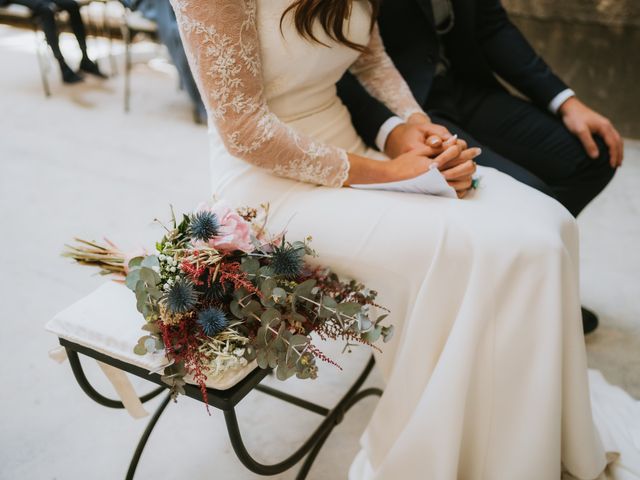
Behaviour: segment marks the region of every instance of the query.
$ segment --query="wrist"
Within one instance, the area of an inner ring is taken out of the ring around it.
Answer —
[[[430,118],[426,113],[422,112],[416,112],[409,116],[407,120],[407,123],[417,123],[422,124],[427,123],[431,123],[431,119]]]
[[[390,158],[394,158],[397,154],[397,147],[398,139],[401,138],[404,128],[406,124],[402,123],[395,126],[389,133],[386,140],[384,147],[384,153]]]
[[[575,96],[572,96],[567,99],[559,106],[558,110],[558,114],[563,117],[576,107],[579,106],[580,102]]]

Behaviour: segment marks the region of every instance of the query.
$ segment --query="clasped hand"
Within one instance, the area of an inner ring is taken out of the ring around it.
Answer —
[[[454,136],[444,127],[432,123],[425,115],[415,114],[407,122],[396,127],[389,136],[385,148],[385,152],[390,158],[398,181],[413,178],[427,171],[435,164],[451,187],[454,188],[459,198],[464,198],[471,188],[473,183],[472,178],[476,171],[476,164],[474,160],[482,151],[478,148],[469,148],[465,141]]]

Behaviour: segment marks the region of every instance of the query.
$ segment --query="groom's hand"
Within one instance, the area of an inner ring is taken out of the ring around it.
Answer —
[[[433,123],[425,115],[419,114],[415,114],[410,117],[407,122],[399,125],[391,131],[387,139],[385,146],[385,154],[391,158],[395,158],[414,149],[423,147],[426,145],[437,150],[442,147],[442,142],[452,137],[450,132],[444,127]]]
[[[567,129],[577,136],[580,140],[589,156],[594,159],[599,156],[599,150],[593,138],[594,133],[601,136],[608,147],[610,156],[610,163],[613,168],[621,166],[623,161],[623,140],[618,132],[608,119],[588,107],[575,97],[571,97],[563,103],[559,110],[559,112]]]

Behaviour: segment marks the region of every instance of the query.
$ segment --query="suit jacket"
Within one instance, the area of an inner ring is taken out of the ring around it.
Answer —
[[[499,0],[451,0],[456,21],[452,30],[441,37],[445,53],[453,73],[469,81],[495,88],[500,88],[494,72],[541,107],[546,108],[553,98],[568,87],[551,70],[512,23]],[[378,23],[388,53],[403,76],[420,104],[425,106],[434,78],[439,49],[439,40],[435,28],[430,0],[383,0]],[[380,126],[393,115],[385,106],[369,95],[351,75],[347,74],[338,84],[338,93],[351,112],[354,125],[367,144],[373,146]]]

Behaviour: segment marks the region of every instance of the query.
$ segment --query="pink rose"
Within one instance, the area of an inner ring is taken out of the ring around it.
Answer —
[[[219,201],[213,205],[201,204],[195,211],[210,211],[216,215],[221,226],[219,234],[207,242],[209,246],[223,252],[239,250],[249,253],[255,249],[251,241],[251,225],[245,220],[234,210],[229,207],[226,203]]]

